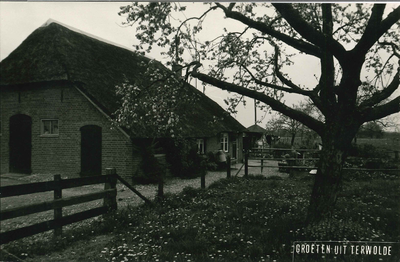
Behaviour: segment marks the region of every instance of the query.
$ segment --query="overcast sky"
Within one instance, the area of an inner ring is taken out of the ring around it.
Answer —
[[[135,38],[133,27],[125,27],[120,24],[124,21],[123,17],[117,16],[121,6],[129,4],[129,2],[4,2],[0,1],[0,60],[2,60],[21,44],[24,39],[36,29],[42,25],[49,19],[53,19],[67,25],[101,38],[124,46],[129,47],[138,42]],[[246,127],[254,124],[254,109],[252,100],[248,98],[248,103],[246,108],[241,107],[236,118]],[[319,71],[319,64],[310,65],[310,63],[301,63],[302,65],[296,68],[296,75],[301,76],[304,81],[315,81],[313,74]],[[225,108],[223,100],[228,94],[212,87],[207,87],[206,94]],[[230,27],[235,25],[232,21],[222,20],[214,22],[219,24],[228,23]],[[288,97],[289,105],[297,103],[297,99],[292,97]],[[214,30],[214,26],[210,25],[205,31],[211,35]],[[150,55],[161,61],[161,57],[156,53]],[[259,120],[265,114],[258,111],[257,115]],[[269,118],[269,114],[260,126],[265,127],[265,123]],[[197,3],[196,9],[203,8],[201,3]],[[203,87],[198,83],[199,89]]]
[[[129,47],[138,42],[135,38],[133,27],[125,27],[120,24],[126,19],[117,15],[121,6],[129,4],[129,2],[22,2],[0,2],[0,60],[4,59],[15,49],[36,29],[42,25],[50,18],[64,24],[104,39],[124,46]],[[253,103],[252,99],[248,99],[247,107],[239,107],[239,113],[234,117],[246,127],[253,125],[255,120]],[[206,94],[226,109],[226,105],[222,100],[227,97],[227,93],[211,86],[206,88]],[[266,122],[271,116],[260,111],[256,114],[259,121],[264,115],[266,117],[260,125],[265,128]],[[221,20],[219,24],[224,23],[232,25],[232,21]],[[161,57],[156,54],[151,54],[151,57],[161,60]],[[213,25],[205,30],[210,34],[213,30]],[[196,8],[205,8],[200,2]],[[202,90],[202,85],[197,83],[198,88]],[[297,103],[295,99],[290,103]],[[191,84],[195,85],[194,80]]]

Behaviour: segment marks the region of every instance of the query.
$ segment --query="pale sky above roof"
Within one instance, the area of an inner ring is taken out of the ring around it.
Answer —
[[[128,2],[6,2],[0,1],[0,61],[6,57],[14,50],[35,30],[44,24],[50,19],[55,20],[63,24],[88,34],[125,47],[131,48],[133,44],[137,43],[134,33],[134,28],[120,25],[125,19],[117,15],[121,7],[130,3]],[[242,107],[235,118],[246,127],[254,124],[254,109],[251,101],[246,108]],[[227,93],[216,88],[212,87],[207,87],[206,94],[226,109],[226,105],[222,100],[227,97]],[[157,55],[150,54],[149,56],[161,60]],[[258,116],[264,115],[264,113],[258,112]],[[265,126],[266,121],[259,125]],[[196,85],[193,81],[192,85]],[[201,88],[201,84],[197,84]]]
[[[0,1],[0,61],[6,57],[14,50],[36,29],[46,23],[49,19],[53,19],[63,24],[88,34],[105,40],[127,48],[131,48],[133,44],[138,43],[135,37],[135,31],[133,27],[125,27],[120,24],[126,19],[117,15],[121,7],[131,2],[8,2]],[[319,63],[300,63],[303,64],[295,68],[295,75],[300,76],[307,84],[316,81],[313,75],[315,72],[319,73]],[[247,99],[248,102],[246,107],[241,106],[235,118],[246,127],[248,127],[254,124],[254,108],[252,99]],[[214,87],[207,86],[206,94],[225,108],[227,108],[223,100],[229,94]],[[226,23],[229,26],[235,26],[234,22],[222,19],[214,22],[220,24]],[[295,97],[287,97],[288,105],[296,104],[299,100]],[[214,33],[214,25],[210,25],[205,31],[209,34]],[[162,57],[157,53],[152,53],[149,56],[162,61]],[[267,114],[263,122],[259,125],[263,127],[271,116]],[[258,111],[257,114],[258,119],[265,115],[263,112]],[[201,3],[197,3],[196,9],[203,8]],[[197,83],[198,88],[202,90],[202,85]],[[192,81],[191,84],[196,86],[196,82]],[[190,3],[181,3],[184,5],[190,5]]]

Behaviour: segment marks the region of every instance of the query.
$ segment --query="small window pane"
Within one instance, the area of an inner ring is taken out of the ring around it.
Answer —
[[[50,121],[43,121],[43,134],[49,134],[51,133],[50,129],[52,128],[50,127],[51,123]]]
[[[42,120],[42,134],[45,135],[57,135],[59,134],[58,121],[59,120]]]
[[[228,135],[227,133],[223,133],[221,137],[220,144],[221,142],[221,148],[224,152],[228,152],[229,151],[228,148],[229,150],[228,141]]]
[[[58,124],[58,120],[55,120],[51,121],[52,130],[52,134],[57,134],[59,133]]]

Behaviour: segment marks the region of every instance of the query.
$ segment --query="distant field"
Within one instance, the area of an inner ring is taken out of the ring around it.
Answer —
[[[375,138],[357,138],[357,144],[370,144],[376,147],[388,150],[393,151],[397,150],[398,152],[400,149],[400,138],[396,136],[392,135],[387,138],[383,138],[379,139]],[[281,137],[279,142],[290,144],[291,138],[292,137]],[[296,137],[295,140],[295,147],[300,147],[302,143],[301,142],[301,137]],[[320,142],[320,139],[316,140]]]
[[[368,138],[358,138],[357,140],[357,144],[370,144],[376,147],[383,148],[391,151],[395,151],[395,150],[399,151],[400,149],[400,141],[399,139],[391,138],[374,139]]]

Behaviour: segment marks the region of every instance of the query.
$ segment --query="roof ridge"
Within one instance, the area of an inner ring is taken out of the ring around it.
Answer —
[[[134,53],[137,51],[132,48],[116,43],[111,41],[92,34],[88,33],[84,31],[68,25],[60,22],[54,19],[50,18],[40,27],[46,27],[53,23],[55,23],[64,27],[70,30],[80,34],[85,35],[89,37],[105,43],[108,44],[130,51]],[[151,60],[152,60],[156,59],[152,57],[147,55],[141,55]]]

